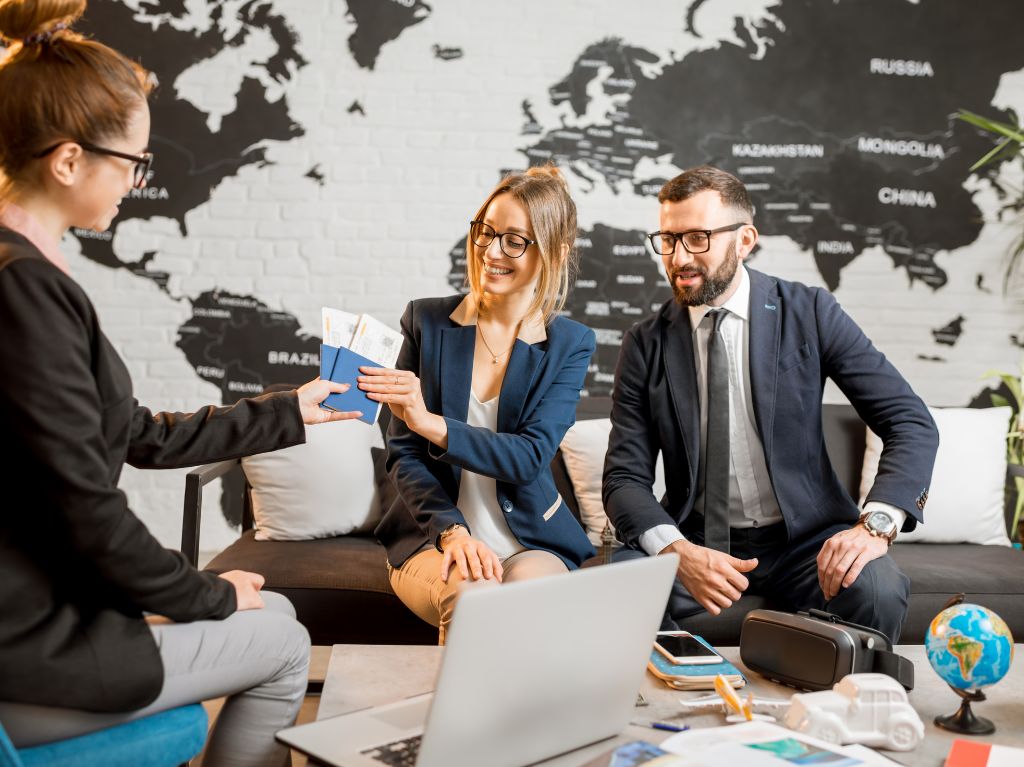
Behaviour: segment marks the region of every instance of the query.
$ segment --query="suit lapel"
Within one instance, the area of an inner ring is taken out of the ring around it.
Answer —
[[[441,333],[441,351],[439,369],[442,373],[438,382],[441,392],[442,415],[465,422],[467,418],[471,384],[476,331],[475,325],[444,328]]]
[[[532,390],[534,379],[546,355],[545,351],[534,345],[528,344],[520,339],[515,342],[508,363],[500,391],[497,420],[498,431],[508,433],[515,432],[525,405],[528,393]]]
[[[663,342],[664,366],[689,465],[691,487],[695,487],[697,479],[700,434],[699,395],[695,367],[692,333],[688,312],[673,303],[667,316],[668,322],[663,328],[664,337]]]
[[[770,466],[778,371],[782,304],[773,279],[757,271],[747,270],[751,280],[749,346],[749,367],[755,417],[764,449],[766,462]]]

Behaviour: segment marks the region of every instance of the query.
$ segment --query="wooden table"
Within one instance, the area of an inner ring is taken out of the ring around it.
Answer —
[[[322,719],[432,691],[441,660],[442,648],[434,646],[334,645],[317,716]],[[905,645],[896,649],[915,664],[916,686],[908,698],[925,723],[925,741],[910,753],[880,752],[901,764],[935,767],[943,764],[955,735],[935,727],[934,716],[954,712],[961,701],[929,667],[922,645]],[[1024,644],[1015,646],[1015,660],[1008,674],[999,684],[987,691],[988,701],[974,705],[975,713],[993,721],[997,727],[995,735],[971,739],[1024,748]],[[724,724],[721,715],[707,714],[679,718],[677,700],[708,694],[672,691],[648,673],[641,690],[649,705],[635,709],[635,721],[662,720],[684,722],[694,728]],[[544,762],[545,767],[577,767],[617,744],[639,739],[658,743],[671,733],[631,725],[617,737]],[[739,648],[719,648],[724,656],[742,669],[750,682],[744,692],[752,690],[755,695],[773,698],[789,696],[793,690],[768,681],[746,669],[739,661]]]

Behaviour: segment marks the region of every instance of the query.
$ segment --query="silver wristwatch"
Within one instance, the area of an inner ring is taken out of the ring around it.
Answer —
[[[890,545],[895,539],[897,533],[896,522],[890,514],[884,511],[878,510],[866,514],[860,520],[863,524],[865,528],[872,536],[885,538]]]

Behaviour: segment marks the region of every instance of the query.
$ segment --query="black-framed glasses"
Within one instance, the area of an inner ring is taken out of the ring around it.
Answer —
[[[73,141],[84,150],[91,153],[115,157],[132,161],[134,163],[133,188],[139,189],[143,187],[153,163],[154,155],[150,152],[139,155],[135,155],[113,150],[82,141]],[[32,156],[37,159],[41,158],[51,153],[63,144],[69,142],[59,142]]]
[[[518,258],[522,256],[528,247],[536,242],[520,234],[512,232],[497,233],[493,227],[480,220],[471,221],[470,237],[473,243],[479,247],[484,248],[488,247],[494,239],[498,238],[500,250],[509,258]]]
[[[692,230],[681,232],[658,231],[649,234],[648,237],[655,252],[659,255],[671,255],[675,252],[676,242],[681,242],[685,250],[691,254],[700,254],[710,250],[711,238],[713,234],[736,230],[749,224],[745,221],[732,224],[708,230]]]

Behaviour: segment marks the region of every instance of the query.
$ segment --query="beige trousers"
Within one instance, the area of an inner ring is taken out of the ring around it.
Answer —
[[[439,644],[445,644],[446,633],[452,619],[458,594],[465,581],[457,567],[451,567],[447,583],[442,581],[440,571],[443,555],[432,546],[422,550],[408,559],[400,568],[388,567],[391,586],[402,602],[420,618],[439,628]],[[568,569],[560,558],[546,551],[526,550],[513,555],[502,562],[504,583],[566,573]],[[482,580],[474,582],[474,587],[499,585],[496,580]]]

